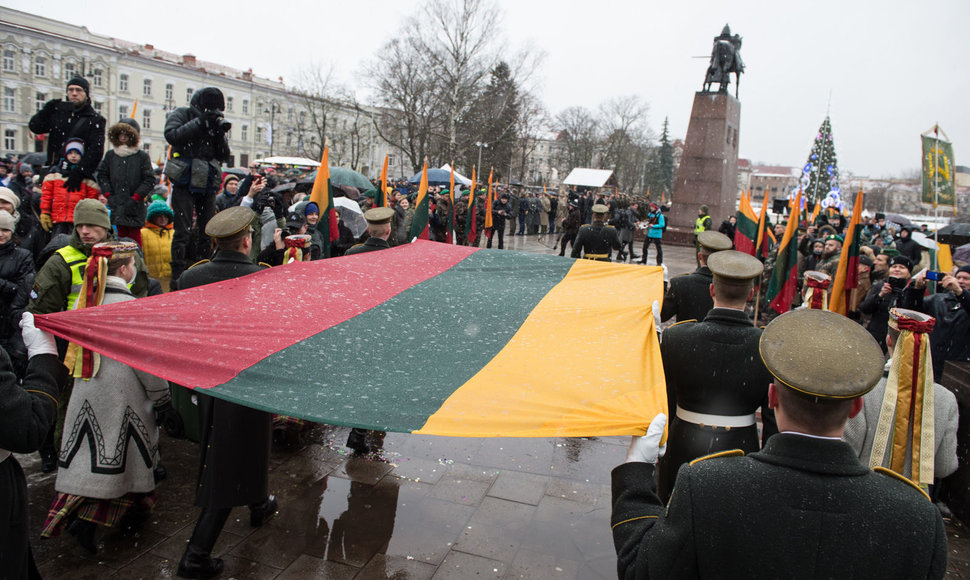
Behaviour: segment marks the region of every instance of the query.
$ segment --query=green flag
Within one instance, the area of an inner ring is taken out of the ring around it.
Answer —
[[[954,185],[955,169],[952,144],[938,137],[938,127],[930,134],[922,135],[922,202],[936,205],[955,205]]]

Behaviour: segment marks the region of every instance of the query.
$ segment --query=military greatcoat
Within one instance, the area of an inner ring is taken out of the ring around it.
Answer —
[[[599,223],[595,223],[591,225],[585,225],[580,228],[573,246],[571,257],[576,258],[585,257],[599,261],[611,261],[611,254],[613,250],[619,251],[621,247],[616,228]]]
[[[196,493],[196,505],[213,508],[222,508],[252,504],[264,501],[268,495],[268,468],[272,439],[272,414],[220,399],[195,391],[198,397],[200,436],[200,465]],[[185,289],[240,277],[264,269],[241,253],[218,250],[209,263],[203,263],[186,270],[178,280],[178,289]]]
[[[946,572],[947,546],[944,525],[939,512],[930,500],[910,483],[892,475],[874,472],[861,464],[849,444],[836,440],[819,439],[792,433],[774,435],[763,450],[744,457],[726,457],[707,459],[682,467],[669,506],[664,505],[654,491],[654,467],[647,463],[625,463],[612,471],[613,508],[612,525],[620,578],[942,578]]]
[[[695,320],[702,320],[713,307],[713,299],[710,293],[710,285],[713,280],[713,274],[706,265],[700,267],[692,273],[675,277],[670,280],[670,285],[664,297],[661,312],[661,320],[666,321],[676,315],[678,321]]]
[[[729,428],[702,425],[682,420],[675,415],[677,406],[695,413],[724,416],[739,416],[753,414],[761,406],[765,422],[764,439],[776,432],[773,414],[768,412],[767,391],[772,378],[758,353],[761,329],[754,327],[743,311],[725,308],[713,308],[702,322],[686,322],[668,327],[663,334],[661,352],[667,387],[668,407],[671,419],[668,437],[668,451],[659,466],[659,488],[662,498],[668,498],[680,465],[693,459],[723,450],[740,449],[746,452],[757,451],[760,447],[756,425]]]
[[[362,243],[351,247],[345,252],[345,256],[376,251],[390,248],[389,244],[385,239],[370,237]]]

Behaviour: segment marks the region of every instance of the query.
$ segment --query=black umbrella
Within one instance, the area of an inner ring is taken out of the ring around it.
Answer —
[[[886,221],[892,222],[904,226],[911,226],[912,222],[910,219],[898,214],[886,214]]]
[[[970,244],[966,244],[956,248],[952,254],[952,258],[955,262],[970,263]]]
[[[293,182],[283,183],[283,184],[279,185],[271,190],[271,193],[280,193],[294,189],[297,185]]]
[[[223,173],[233,174],[238,176],[243,177],[249,174],[249,171],[244,168],[232,167],[230,168],[223,168]]]
[[[952,246],[960,246],[970,243],[970,223],[957,223],[947,225],[939,229],[936,234],[936,238],[939,243],[946,243]]]
[[[46,153],[40,152],[34,152],[32,153],[28,153],[19,158],[18,163],[25,163],[29,165],[36,166],[41,166],[46,164],[46,160],[47,158]]]

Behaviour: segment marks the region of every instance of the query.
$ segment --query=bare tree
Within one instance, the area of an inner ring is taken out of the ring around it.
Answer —
[[[529,176],[525,174],[529,169],[528,162],[542,137],[549,132],[550,121],[548,113],[540,100],[533,93],[523,93],[520,98],[519,115],[516,132],[518,138],[515,149],[520,178],[524,184]],[[513,175],[509,175],[510,182]]]
[[[302,102],[302,109],[296,117],[290,130],[297,136],[298,149],[316,159],[322,157],[323,147],[337,143],[340,137],[336,121],[339,112],[348,107],[348,101],[353,101],[346,89],[335,80],[332,65],[326,67],[312,63],[298,72],[296,84],[293,92],[299,96]]]
[[[558,114],[555,120],[554,125],[559,134],[558,138],[564,145],[565,163],[569,168],[582,167],[596,167],[594,158],[600,141],[600,129],[599,120],[587,109],[583,107],[570,107]]]
[[[647,157],[647,151],[650,141],[650,131],[647,123],[648,105],[635,95],[611,98],[599,107],[600,121],[604,136],[602,165],[613,169],[620,189],[630,190],[642,183]]]

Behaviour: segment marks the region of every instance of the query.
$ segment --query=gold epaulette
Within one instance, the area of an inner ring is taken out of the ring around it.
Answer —
[[[695,464],[702,461],[714,458],[727,457],[739,457],[744,456],[744,452],[739,449],[734,449],[732,450],[727,450],[712,454],[700,457],[690,461],[689,465],[693,466]]]
[[[210,261],[209,259],[203,259],[191,265],[188,269],[191,269],[197,266],[207,263],[211,262]]]
[[[678,321],[665,327],[665,329],[668,329],[681,324],[691,322],[698,322],[698,320],[696,319],[686,319],[688,320]]]
[[[270,268],[273,267],[272,265],[265,262],[258,262],[257,265],[262,266],[266,268]]]
[[[874,472],[889,476],[900,481],[904,482],[917,490],[928,500],[932,501],[928,493],[917,484],[911,480],[894,471],[881,466],[877,466],[873,468]]]

